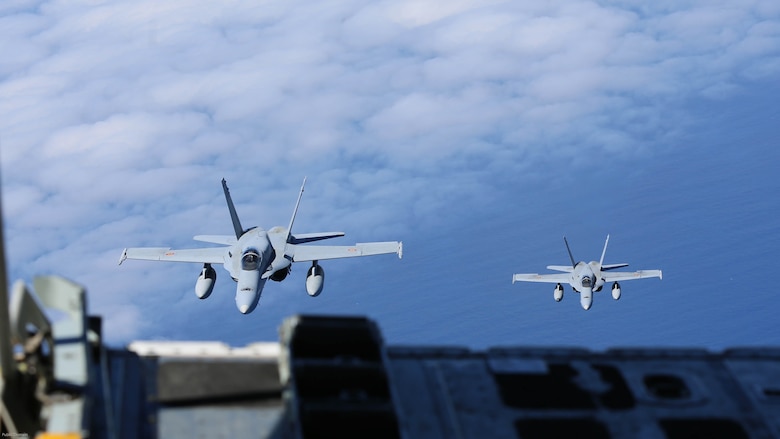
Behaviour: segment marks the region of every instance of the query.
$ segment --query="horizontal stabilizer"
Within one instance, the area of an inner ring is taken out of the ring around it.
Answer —
[[[574,269],[574,267],[570,266],[550,265],[545,268],[551,270],[565,272],[572,272]]]
[[[344,236],[346,234],[343,232],[319,232],[315,233],[296,234],[291,236],[290,241],[291,244],[300,244],[317,241],[338,237]]]
[[[192,238],[197,241],[206,242],[225,245],[233,245],[238,241],[235,237],[231,235],[197,235]]]
[[[625,263],[622,263],[618,264],[612,264],[602,265],[601,268],[602,271],[606,271],[619,268],[627,267],[630,264]]]

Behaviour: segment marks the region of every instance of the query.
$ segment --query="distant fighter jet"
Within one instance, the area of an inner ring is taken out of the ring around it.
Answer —
[[[611,272],[611,270],[628,266],[627,263],[603,265],[604,258],[609,240],[608,234],[599,263],[593,260],[589,263],[581,262],[575,262],[565,236],[564,240],[572,265],[571,267],[567,266],[549,265],[547,269],[564,272],[552,274],[513,274],[512,283],[518,281],[556,283],[554,291],[554,298],[558,303],[563,297],[563,287],[560,282],[568,282],[574,291],[580,294],[580,302],[583,309],[588,310],[592,305],[592,293],[601,291],[605,282],[614,282],[612,286],[612,298],[618,300],[622,294],[618,281],[655,277],[662,278],[662,270],[643,270],[632,272]]]
[[[177,250],[166,248],[124,248],[119,261],[120,266],[126,259],[204,263],[203,268],[196,282],[195,291],[198,298],[205,299],[212,293],[217,274],[210,264],[222,264],[237,284],[235,300],[237,308],[244,314],[252,312],[257,305],[265,283],[269,278],[274,281],[283,281],[290,272],[292,262],[312,262],[306,277],[306,291],[313,298],[321,293],[324,283],[324,270],[317,262],[322,260],[395,253],[402,258],[402,242],[386,242],[358,243],[353,246],[313,246],[301,244],[337,237],[344,236],[344,232],[323,232],[292,235],[291,231],[306,182],[305,177],[288,228],[277,226],[267,231],[259,227],[243,229],[230,196],[226,181],[221,181],[236,235],[195,235],[194,240],[224,245],[219,247]]]

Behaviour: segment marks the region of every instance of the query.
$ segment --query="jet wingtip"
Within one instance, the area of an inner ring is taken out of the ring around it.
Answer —
[[[124,248],[119,260],[118,265],[121,265],[127,258],[127,248]]]
[[[398,254],[399,259],[402,259],[403,255],[403,241],[399,242],[397,254]]]

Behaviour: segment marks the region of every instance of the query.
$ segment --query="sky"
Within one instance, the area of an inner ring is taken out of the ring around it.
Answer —
[[[377,321],[387,343],[467,346],[558,345],[590,348],[680,346],[722,349],[734,346],[780,346],[780,297],[773,287],[780,240],[777,218],[780,213],[780,4],[775,0],[642,2],[544,1],[222,1],[10,1],[0,4],[0,172],[9,279],[31,282],[35,275],[57,274],[86,287],[90,312],[104,317],[104,340],[115,346],[134,340],[220,340],[236,346],[275,339],[282,319],[293,314],[364,315]],[[311,299],[304,291],[306,264],[296,264],[286,281],[267,284],[257,310],[242,316],[234,307],[235,284],[221,267],[214,293],[202,302],[193,293],[199,265],[137,261],[116,265],[124,247],[198,247],[192,236],[233,232],[219,182],[226,177],[243,226],[287,226],[303,176],[309,179],[293,232],[345,231],[333,244],[403,240],[403,260],[390,255],[323,262],[327,274],[323,294]],[[553,302],[551,284],[511,284],[512,273],[544,272],[547,265],[568,263],[562,236],[567,236],[576,259],[597,260],[607,234],[611,235],[605,263],[630,262],[630,269],[663,269],[664,278],[623,283],[619,302],[603,291],[586,312],[568,287],[561,303]]]

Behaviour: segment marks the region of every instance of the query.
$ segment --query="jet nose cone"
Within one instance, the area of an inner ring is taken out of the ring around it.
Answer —
[[[249,311],[250,306],[245,304],[239,306],[239,311],[243,314],[247,314]]]
[[[590,293],[583,293],[581,297],[581,305],[583,309],[587,311],[591,308],[592,304],[592,297]]]

